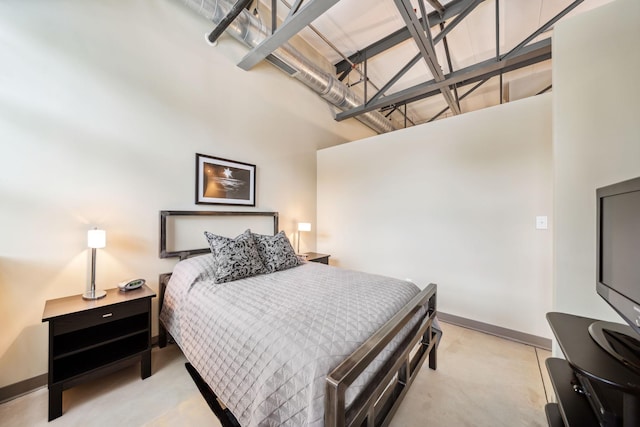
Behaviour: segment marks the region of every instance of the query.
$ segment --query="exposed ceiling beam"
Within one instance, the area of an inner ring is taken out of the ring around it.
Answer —
[[[449,64],[449,69],[452,70],[449,57],[448,48],[446,44],[446,35],[454,28],[478,5],[485,0],[473,0],[461,13],[457,15],[455,19],[449,23],[445,28],[444,23],[440,23],[440,31],[433,39],[433,43],[434,45],[441,41],[441,40],[445,42],[445,50],[447,53],[447,57]],[[388,81],[368,102],[371,102],[381,96],[415,65],[420,59],[422,55],[420,53],[415,56]],[[351,68],[338,78],[342,81],[344,79],[351,69]]]
[[[460,87],[466,85],[490,78],[497,75],[511,71],[546,60],[551,58],[551,39],[549,38],[524,47],[510,57],[499,60],[492,58],[448,74],[444,80],[440,81],[431,80],[380,98],[373,102],[337,114],[335,118],[339,121],[370,111],[391,105],[395,106],[420,100],[440,93],[441,88],[456,84]]]
[[[453,71],[453,66],[451,58],[451,56],[447,39],[444,37],[443,39],[443,43],[445,51],[445,56],[447,61],[447,65],[450,72]],[[458,92],[456,84],[449,87],[453,90],[453,91],[458,108],[460,109],[460,101]],[[441,28],[444,27],[444,24],[441,24]]]
[[[502,57],[509,57],[515,53],[534,39],[554,25],[555,23],[584,1],[585,0],[576,0],[568,6],[563,10],[535,31],[520,43]]]
[[[433,76],[435,81],[439,82],[444,80],[444,75],[438,61],[430,34],[430,30],[427,26],[423,27],[414,10],[410,0],[394,0],[395,4],[399,11],[421,54]],[[460,114],[460,110],[448,86],[439,88],[452,111],[456,114]],[[424,5],[420,3],[421,9],[424,10]]]
[[[277,8],[278,0],[271,0],[271,34],[273,34],[277,29]]]
[[[444,28],[444,21],[439,24],[440,28],[440,32],[434,37],[434,44],[437,44],[439,41],[444,39],[448,33],[452,30],[465,18],[481,3],[485,0],[471,0],[467,6],[448,24]]]
[[[336,64],[336,74],[343,73],[351,69],[352,64],[357,64],[363,62],[365,57],[370,59],[374,56],[390,48],[411,38],[411,35],[406,27],[400,29],[389,35],[375,42],[352,55],[346,60],[341,61]],[[465,11],[471,5],[475,3],[478,4],[486,0],[453,0],[445,6],[444,14],[440,15],[436,10],[428,15],[428,22],[430,27],[437,26]]]
[[[507,53],[503,55],[500,55],[499,50],[499,0],[496,0],[496,58],[508,59],[520,50],[524,46],[537,37],[552,26],[559,20],[584,1],[582,0],[576,0],[542,26],[535,31]],[[460,98],[461,100],[480,86],[488,81],[489,77],[482,80]],[[503,70],[500,73],[500,103],[502,103],[503,89],[502,82]],[[429,120],[429,122],[434,120],[450,108],[447,106],[437,114]],[[545,92],[553,86],[550,85],[542,91],[536,94],[537,95]]]
[[[540,91],[535,94],[538,95],[539,95],[544,93],[552,89],[552,85],[549,85]]]
[[[426,0],[437,12],[441,14],[444,13],[444,8],[442,4],[437,0]]]
[[[404,75],[416,64],[419,62],[422,57],[422,53],[418,53],[381,88],[367,103],[372,102],[379,98],[390,88]]]
[[[457,84],[458,88],[479,82],[485,82],[493,77],[550,59],[552,58],[551,39],[549,38],[522,49],[519,54],[511,58],[498,61],[491,59],[452,73],[448,76],[450,84]],[[424,86],[422,91],[416,95],[407,97],[400,104],[416,102],[423,99],[439,94],[438,84],[434,80],[422,84]]]
[[[469,90],[462,95],[460,96],[459,100],[462,100],[469,95],[489,80],[490,79],[486,79],[481,81],[475,85]],[[430,119],[426,122],[430,122],[433,121],[448,110],[450,108],[446,107]]]
[[[285,21],[291,18],[299,9],[301,5],[303,0],[295,0],[295,2],[290,9],[289,13]]]
[[[237,65],[246,71],[250,69],[269,55],[301,30],[312,22],[340,0],[307,0],[305,6],[294,14],[290,15],[284,23],[270,36],[265,39],[247,54]]]

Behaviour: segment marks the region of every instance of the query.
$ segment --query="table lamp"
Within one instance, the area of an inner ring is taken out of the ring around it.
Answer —
[[[298,227],[297,246],[297,251],[298,255],[300,253],[299,249],[300,237],[300,232],[307,232],[311,231],[311,224],[309,223],[298,223]]]
[[[91,265],[91,270],[90,289],[85,292],[82,297],[87,300],[95,300],[106,296],[106,291],[102,290],[96,291],[95,286],[96,248],[104,248],[106,245],[106,231],[95,228],[96,229],[89,230],[87,238],[88,246],[92,250]]]

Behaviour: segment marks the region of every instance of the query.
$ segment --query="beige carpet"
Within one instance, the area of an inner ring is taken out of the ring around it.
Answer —
[[[438,371],[431,371],[425,364],[391,424],[392,427],[449,427],[546,426],[544,408],[550,388],[543,361],[550,356],[550,352],[440,322],[445,333],[438,351]],[[220,426],[184,367],[185,359],[177,347],[173,345],[163,349],[154,348],[152,356],[152,376],[143,381],[139,376],[139,366],[134,365],[116,373],[65,391],[63,395],[63,416],[51,422],[47,423],[47,389],[43,388],[0,405],[0,426],[118,426]]]

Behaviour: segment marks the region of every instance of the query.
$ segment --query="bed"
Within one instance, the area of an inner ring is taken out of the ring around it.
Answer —
[[[216,259],[208,248],[188,250],[167,250],[167,242],[172,233],[167,226],[178,217],[216,217],[266,220],[273,225],[271,235],[278,235],[278,214],[273,212],[160,211],[160,254],[161,258],[180,257],[172,273],[160,275],[160,318],[159,345],[165,347],[169,336],[175,341],[198,373],[244,427],[288,425],[339,426],[386,426],[426,358],[431,369],[436,369],[436,352],[441,333],[436,327],[436,284],[431,284],[422,290],[410,282],[310,262],[265,274],[259,274],[215,284]]]

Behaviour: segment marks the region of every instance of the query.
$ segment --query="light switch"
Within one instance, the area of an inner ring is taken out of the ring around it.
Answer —
[[[536,216],[536,229],[547,229],[548,227],[548,217],[546,216]]]

